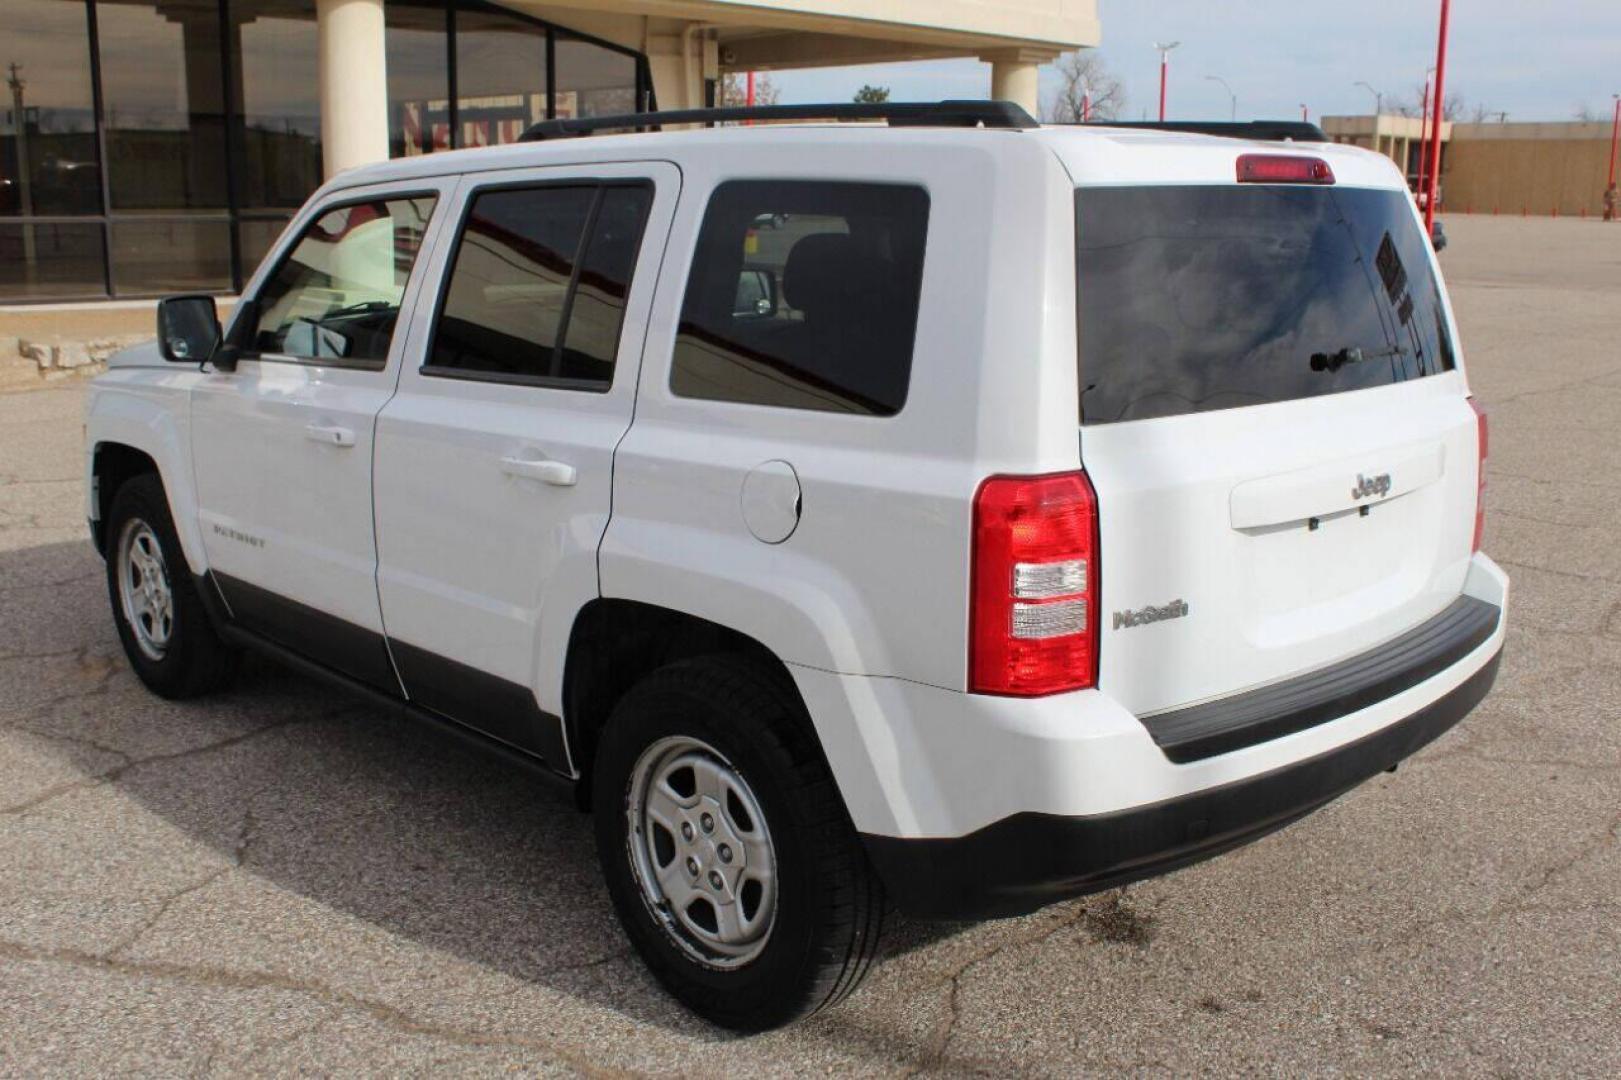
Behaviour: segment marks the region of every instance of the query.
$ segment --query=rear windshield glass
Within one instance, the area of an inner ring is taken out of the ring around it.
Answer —
[[[1082,188],[1077,193],[1081,416],[1089,424],[1145,419],[1289,400],[1378,386],[1449,370],[1454,362],[1437,283],[1430,269],[1425,241],[1404,192],[1257,185]]]

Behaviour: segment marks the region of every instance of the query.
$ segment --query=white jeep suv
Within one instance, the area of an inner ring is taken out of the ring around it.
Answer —
[[[561,778],[593,809],[603,870],[625,931],[666,987],[708,1019],[743,1030],[785,1023],[849,994],[873,959],[885,908],[950,919],[1008,916],[1191,863],[1281,828],[1411,754],[1458,722],[1490,689],[1504,636],[1507,578],[1480,550],[1486,421],[1471,399],[1437,261],[1397,168],[1377,153],[1238,126],[1216,135],[1148,128],[1044,127],[1004,104],[822,108],[818,116],[888,120],[561,137],[589,128],[657,124],[663,117],[541,124],[520,144],[391,161],[342,174],[316,193],[270,252],[222,331],[208,297],[174,297],[159,306],[159,342],[118,356],[88,399],[89,517],[129,662],[155,693],[178,698],[221,687],[240,647],[253,647]]]

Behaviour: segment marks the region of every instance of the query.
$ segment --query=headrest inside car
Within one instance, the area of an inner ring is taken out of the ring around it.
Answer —
[[[873,304],[884,285],[885,265],[882,259],[865,250],[848,234],[822,233],[803,237],[792,247],[784,268],[782,290],[788,304],[813,319],[846,311],[865,309]]]

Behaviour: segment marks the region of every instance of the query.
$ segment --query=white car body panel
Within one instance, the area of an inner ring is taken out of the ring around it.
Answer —
[[[563,666],[575,617],[598,594],[597,554],[611,503],[615,448],[630,425],[645,328],[669,225],[681,188],[681,172],[664,162],[518,170],[466,179],[458,196],[455,218],[485,186],[580,180],[650,180],[654,193],[618,346],[613,385],[606,393],[440,377],[422,374],[439,294],[425,298],[410,326],[407,360],[398,391],[379,421],[376,475],[378,586],[390,638],[535,690],[542,710],[561,715]],[[562,487],[503,471],[502,459],[557,461],[575,470],[574,484]],[[433,255],[432,279],[441,281],[455,253],[449,238]]]
[[[272,355],[244,358],[232,371],[209,370],[191,390],[192,431],[200,530],[209,568],[379,635],[383,631],[377,589],[372,497],[373,435],[377,414],[394,393],[406,345],[405,335],[395,332],[383,370],[356,368]],[[417,185],[410,193],[435,195],[438,200],[400,306],[411,311],[424,280],[424,265],[449,215],[447,201],[455,183],[444,180]],[[326,204],[316,200],[305,207],[265,263],[271,266],[322,211]],[[402,194],[396,186],[346,188],[342,200]]]
[[[154,461],[163,480],[179,540],[193,572],[201,573],[208,565],[197,514],[192,469],[189,394],[202,377],[194,367],[168,364],[158,358],[156,367],[149,366],[149,359],[157,356],[155,343],[121,351],[109,365],[109,371],[93,380],[85,404],[86,449],[86,518],[91,521],[99,520],[98,489],[94,473],[96,455],[103,445],[122,445],[143,452]]]
[[[1075,365],[1044,364],[1043,355],[1074,355],[1073,238],[1042,227],[1054,214],[1068,213],[1073,191],[1053,157],[1028,140],[965,141],[938,131],[843,132],[817,127],[771,154],[766,169],[748,142],[718,135],[682,168],[693,196],[678,214],[648,338],[635,421],[616,457],[615,506],[600,557],[604,596],[640,599],[703,617],[752,635],[787,662],[843,673],[894,676],[955,690],[964,689],[970,501],[980,481],[991,473],[1060,471],[1079,467],[1073,407],[1031,413],[1032,400],[1075,401]],[[670,358],[705,193],[721,180],[743,176],[848,179],[922,185],[930,195],[928,250],[952,255],[926,259],[910,392],[899,414],[884,419],[684,399],[670,391]],[[804,492],[802,520],[787,542],[771,546],[754,539],[742,519],[741,490],[749,470],[769,461],[788,461]],[[875,158],[869,144],[874,134],[884,135],[886,154]]]
[[[857,830],[874,836],[958,838],[1022,812],[1072,817],[1108,814],[1148,806],[1273,771],[1349,744],[1409,716],[1463,684],[1499,654],[1506,630],[1502,621],[1490,639],[1438,675],[1374,705],[1289,735],[1188,764],[1171,764],[1135,715],[1106,692],[1089,690],[1025,700],[953,693],[901,680],[844,676],[794,666],[792,674],[813,715],[836,720],[818,726]],[[1464,592],[1506,609],[1509,581],[1491,559],[1477,554],[1471,562]]]

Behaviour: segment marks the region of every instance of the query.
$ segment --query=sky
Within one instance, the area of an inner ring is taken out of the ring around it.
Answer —
[[[1099,0],[1103,62],[1126,87],[1128,120],[1157,115],[1158,63],[1155,41],[1182,41],[1171,55],[1167,116],[1171,119],[1227,119],[1232,104],[1226,90],[1206,75],[1224,78],[1236,93],[1238,118],[1294,119],[1306,103],[1311,116],[1372,113],[1375,96],[1354,83],[1366,82],[1390,98],[1418,99],[1426,71],[1435,61],[1439,0],[1295,0]],[[1570,120],[1580,105],[1608,117],[1621,86],[1621,0],[1460,0],[1452,5],[1446,91],[1514,120]],[[773,73],[784,103],[848,100],[862,83],[889,86],[894,101],[988,96],[989,66],[970,59]],[[1043,103],[1052,95],[1057,77],[1043,70]]]

